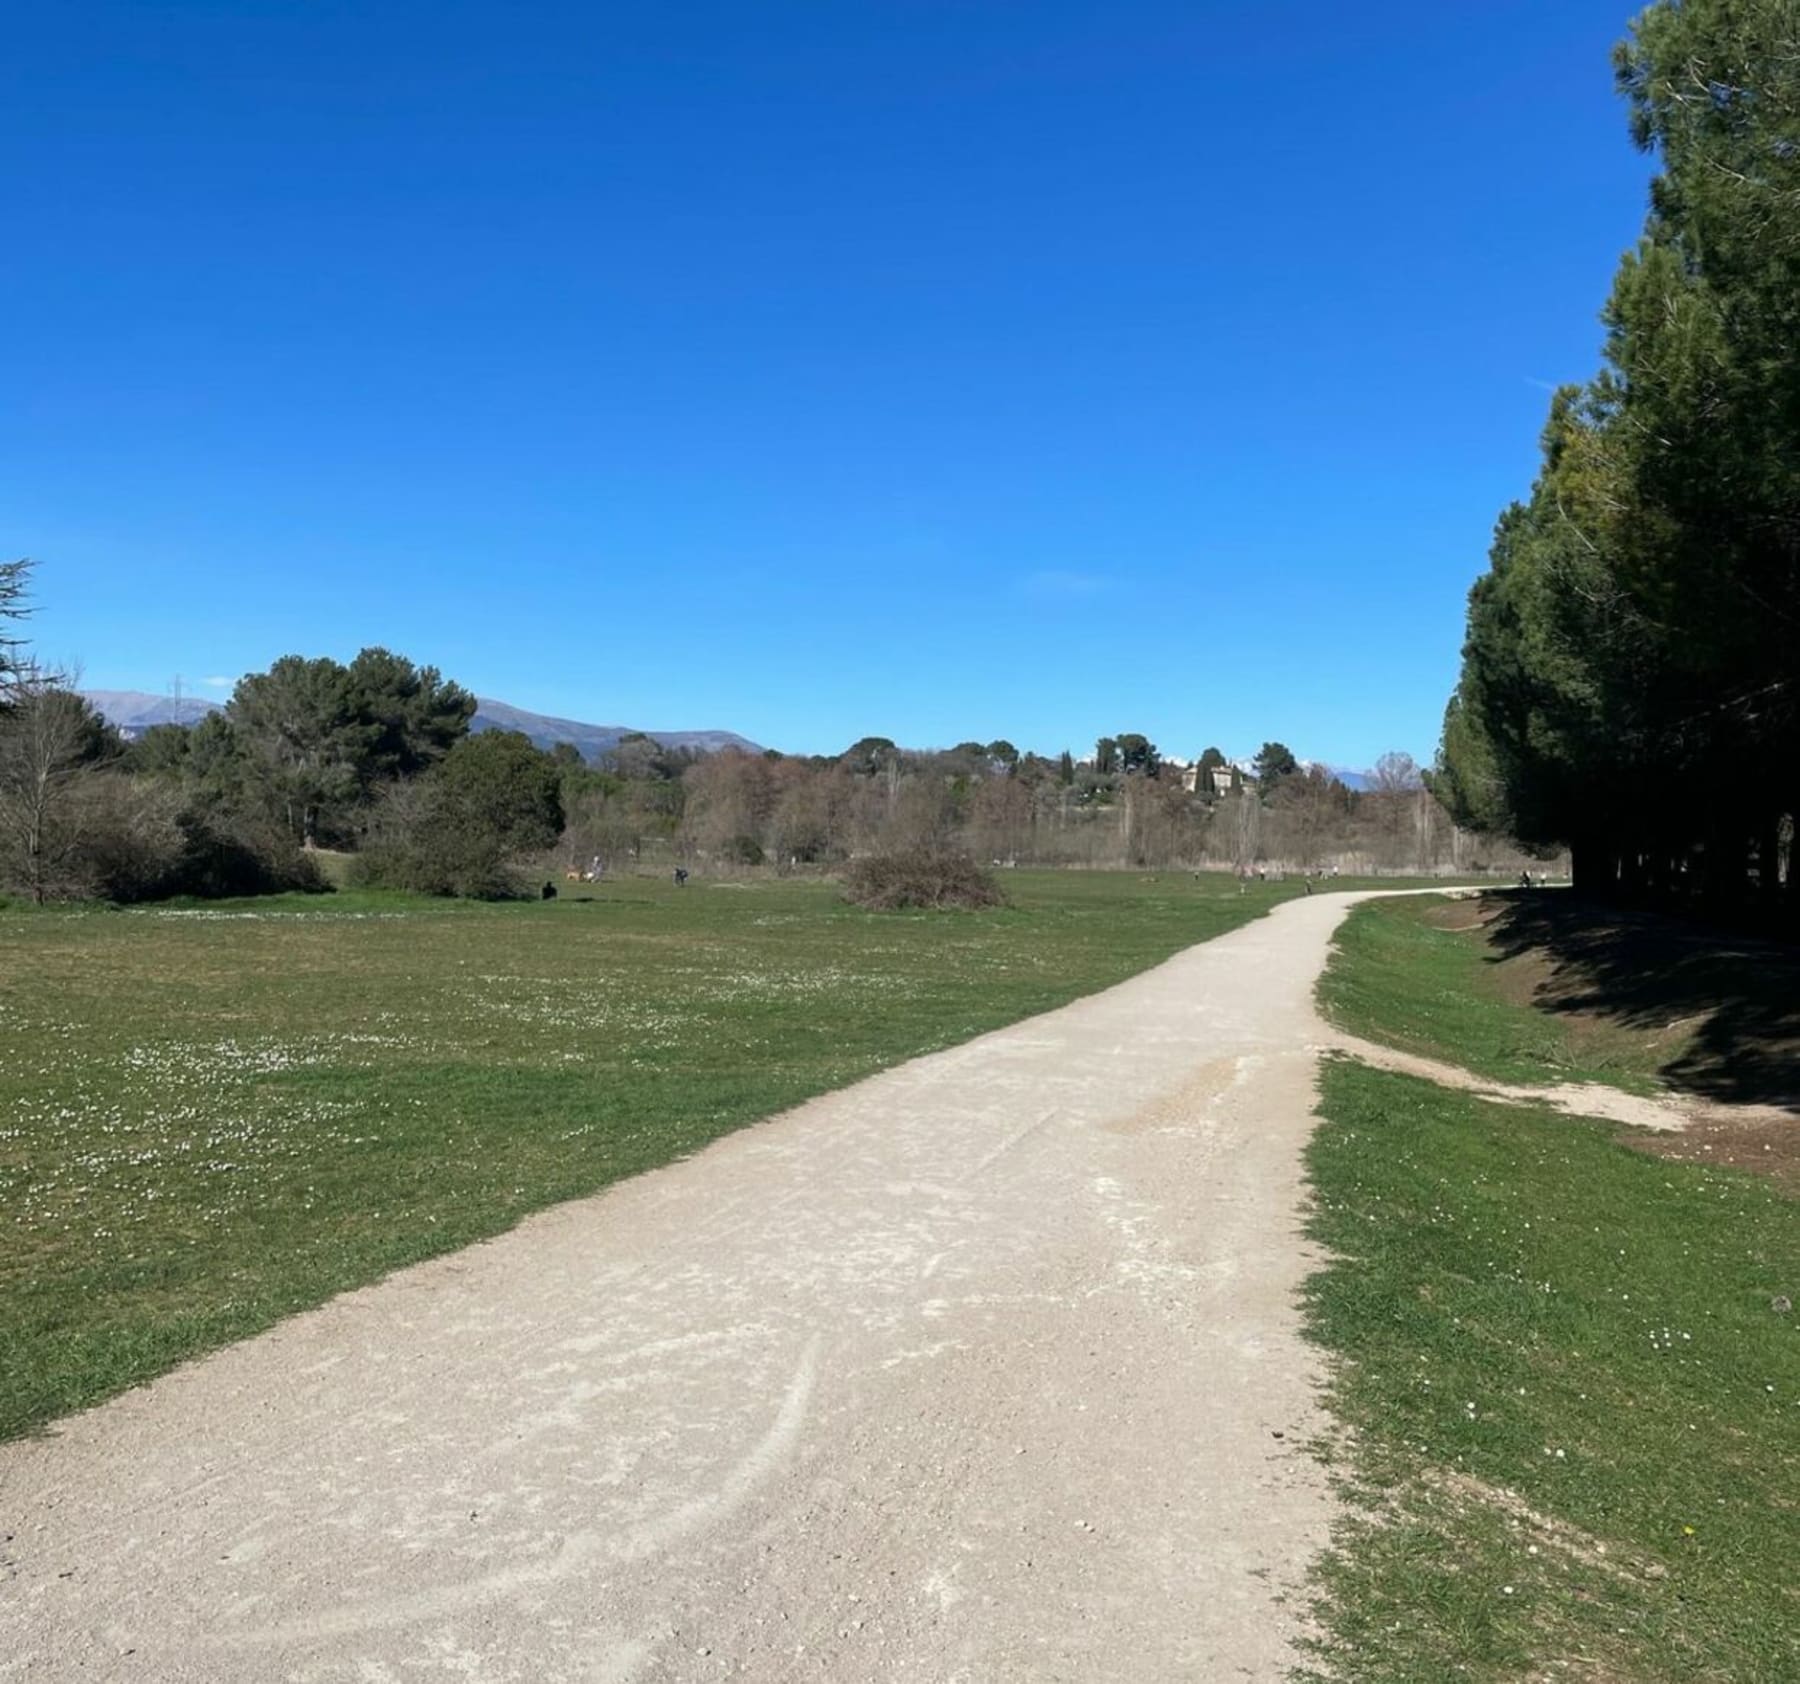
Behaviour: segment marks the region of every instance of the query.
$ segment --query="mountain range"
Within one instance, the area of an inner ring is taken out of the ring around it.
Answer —
[[[629,726],[596,724],[537,714],[491,698],[480,698],[470,729],[477,731],[497,729],[519,731],[540,747],[548,748],[559,742],[572,742],[587,760],[594,762],[637,728]],[[173,697],[132,691],[90,690],[83,692],[90,703],[127,738],[134,738],[154,726],[173,723],[193,724],[222,705],[210,699],[196,696]],[[739,734],[722,730],[652,731],[644,733],[667,747],[697,749],[709,753],[732,746],[754,754],[762,751],[759,746]]]
[[[81,693],[96,711],[128,738],[134,738],[153,726],[175,723],[192,725],[221,705],[204,697],[184,696],[177,701],[174,697],[132,691],[86,690]]]
[[[589,723],[535,713],[492,698],[479,698],[471,729],[478,731],[495,729],[519,731],[543,749],[564,741],[574,744],[589,763],[599,760],[624,737],[635,733],[636,727]],[[173,697],[133,691],[91,690],[83,692],[96,709],[130,739],[153,726],[172,723],[193,724],[222,705],[210,699],[196,696]],[[729,747],[760,754],[761,746],[738,734],[727,730],[644,731],[663,746],[713,752]],[[1374,787],[1368,772],[1302,760],[1301,765],[1309,769],[1315,764],[1354,791]],[[1246,772],[1253,770],[1253,761],[1247,758],[1233,762]]]
[[[1376,787],[1372,773],[1333,765],[1321,762],[1301,761],[1302,769],[1310,771],[1315,767],[1353,791],[1363,792]]]
[[[534,713],[491,698],[478,698],[478,707],[471,724],[471,730],[510,730],[522,733],[543,749],[560,742],[573,743],[590,762],[611,750],[624,737],[638,733],[638,727],[594,724]],[[667,748],[697,750],[710,753],[732,747],[753,754],[762,752],[762,747],[739,734],[724,730],[642,731]]]

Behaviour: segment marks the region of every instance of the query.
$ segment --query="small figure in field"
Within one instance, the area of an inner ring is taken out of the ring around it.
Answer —
[[[1526,871],[1522,871],[1519,886],[1522,888],[1529,889],[1533,886],[1530,874],[1527,869]]]
[[[684,867],[679,866],[674,869],[673,879],[677,887],[684,887],[689,877],[689,871]]]
[[[596,883],[602,880],[604,872],[604,865],[600,856],[595,854],[588,869],[587,880]]]
[[[558,897],[558,890],[553,882],[546,880],[542,888],[540,898],[544,901],[549,901]]]
[[[1306,895],[1310,896],[1313,892],[1313,885],[1311,872],[1307,872],[1304,877],[1305,891]]]

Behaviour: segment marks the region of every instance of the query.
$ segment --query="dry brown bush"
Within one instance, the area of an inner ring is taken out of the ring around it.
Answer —
[[[843,872],[844,898],[852,904],[871,910],[931,909],[979,909],[1005,905],[1005,896],[995,879],[966,854],[948,850],[921,848],[867,855],[850,862]]]

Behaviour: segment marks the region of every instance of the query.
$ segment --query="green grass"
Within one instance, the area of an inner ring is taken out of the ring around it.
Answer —
[[[1320,1676],[1348,1684],[1577,1680],[1607,1684],[1791,1684],[1800,1671],[1800,1317],[1776,1309],[1777,1297],[1800,1300],[1800,1205],[1745,1172],[1674,1164],[1621,1146],[1607,1127],[1535,1109],[1499,1105],[1341,1060],[1322,1075],[1322,1122],[1308,1153],[1316,1204],[1310,1232],[1333,1260],[1308,1286],[1310,1333],[1333,1356],[1329,1404],[1345,1431],[1327,1448],[1351,1505],[1320,1572]]]
[[[1330,1020],[1369,1041],[1456,1064],[1493,1080],[1524,1085],[1593,1080],[1644,1094],[1658,1089],[1657,1070],[1679,1047],[1666,1036],[1601,1018],[1550,1013],[1532,1003],[1534,975],[1528,954],[1505,959],[1490,946],[1486,928],[1445,928],[1445,917],[1474,914],[1474,905],[1427,896],[1369,901],[1354,909],[1339,931],[1337,954],[1319,987],[1319,1000]]]
[[[729,1130],[884,1067],[1090,993],[1262,913],[1299,885],[1238,885],[1226,876],[1008,872],[1012,908],[979,916],[868,914],[843,906],[829,883],[674,887],[632,878],[544,903],[480,906],[361,894],[127,911],[10,912],[0,918],[0,1212],[9,1237],[0,1262],[0,1437],[26,1431],[398,1266],[504,1230],[526,1213],[689,1153]]]

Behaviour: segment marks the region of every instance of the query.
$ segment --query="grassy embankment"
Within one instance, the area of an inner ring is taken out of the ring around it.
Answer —
[[[1334,1453],[1355,1505],[1321,1574],[1329,1672],[1353,1684],[1572,1679],[1599,1684],[1775,1684],[1800,1677],[1800,1319],[1780,1304],[1800,1297],[1800,1206],[1778,1178],[1634,1151],[1610,1128],[1528,1108],[1504,1107],[1342,1061],[1323,1076],[1323,1122],[1311,1150],[1316,1237],[1335,1259],[1308,1291],[1313,1333],[1335,1358],[1331,1402],[1348,1432]],[[1320,994],[1337,1018],[1363,1035],[1514,1081],[1582,1079],[1777,1095],[1800,1002],[1793,955],[1758,954],[1773,978],[1721,963],[1709,939],[1640,921],[1599,920],[1568,897],[1490,904],[1483,921],[1437,900],[1378,904],[1353,916]]]
[[[528,1212],[690,1153],[723,1133],[818,1093],[1112,984],[1187,945],[1234,928],[1302,888],[1209,876],[1009,872],[1012,908],[976,916],[869,915],[844,906],[829,883],[673,886],[632,878],[544,903],[480,907],[359,894],[131,912],[14,910],[0,916],[0,1211],[10,1238],[0,1260],[0,1437],[22,1432],[396,1267],[504,1230]]]
[[[1506,905],[1506,896],[1452,902],[1426,897],[1367,902],[1353,912],[1339,935],[1342,961],[1331,966],[1319,986],[1320,1003],[1335,1022],[1366,1039],[1453,1063],[1500,1082],[1532,1084],[1593,1080],[1641,1093],[1656,1090],[1660,1050],[1654,1037],[1607,1017],[1547,1012],[1539,1002],[1542,958],[1530,947],[1509,957],[1495,939],[1495,905]]]

